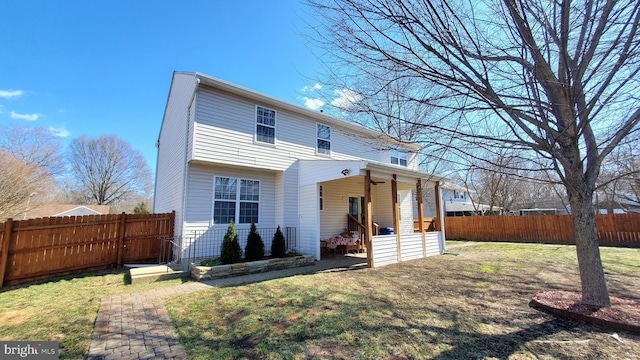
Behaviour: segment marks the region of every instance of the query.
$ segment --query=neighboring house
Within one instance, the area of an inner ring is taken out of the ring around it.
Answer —
[[[442,195],[444,203],[444,208],[446,216],[463,216],[490,215],[501,214],[502,208],[494,206],[493,208],[488,205],[475,203],[470,195],[469,190],[464,187],[449,183],[442,184]]]
[[[78,216],[93,215],[98,215],[109,214],[110,209],[110,205],[89,205],[67,204],[44,204],[27,211],[23,214],[22,219],[28,219],[48,217]]]
[[[632,200],[628,198],[618,196],[610,203],[606,201],[601,201],[593,205],[596,207],[599,214],[621,214],[635,212],[640,212],[640,203]]]
[[[367,253],[369,265],[374,266],[443,253],[444,245],[444,230],[423,234],[413,232],[413,192],[425,187],[435,187],[440,177],[418,171],[417,145],[395,143],[387,136],[359,125],[274,98],[200,73],[174,72],[158,140],[158,155],[154,199],[154,212],[176,211],[175,233],[180,243],[182,257],[197,258],[217,256],[221,239],[230,221],[234,221],[239,234],[245,234],[251,223],[255,223],[269,252],[272,235],[277,226],[281,226],[290,246],[300,253],[311,254],[320,260],[321,240],[333,237],[349,229],[370,244]],[[387,233],[393,228],[393,234],[374,236],[374,222]],[[245,238],[240,235],[241,247]]]

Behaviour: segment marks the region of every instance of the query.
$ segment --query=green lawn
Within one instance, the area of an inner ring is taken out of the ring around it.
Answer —
[[[563,289],[580,290],[574,246],[562,246],[502,244],[473,244],[457,247],[455,242],[448,242],[450,249],[446,255],[374,269],[304,275],[241,286],[214,289],[174,298],[167,302],[167,307],[191,359],[421,359],[425,358],[448,359],[619,359],[640,358],[640,334],[618,333],[619,341],[606,329],[569,320],[559,319],[529,307],[528,303],[534,293],[540,290]],[[640,298],[640,249],[601,248],[611,295]]]
[[[123,272],[90,272],[82,277],[65,277],[28,285],[19,285],[2,288],[0,294],[0,340],[8,340],[23,341],[28,340],[59,341],[61,346],[61,359],[85,359],[89,348],[91,335],[101,299],[104,296],[180,284],[182,279],[147,284],[127,285],[127,275]]]
[[[598,327],[556,318],[528,307],[531,296],[539,290],[560,289],[579,289],[574,247],[564,246],[459,243],[447,242],[452,246],[446,255],[375,269],[306,275],[241,286],[213,289],[171,299],[166,304],[191,359],[257,358],[270,359],[292,358],[341,359],[418,359],[423,358],[456,359],[464,358],[529,359],[573,358],[578,359],[640,359],[640,336],[624,332],[617,333],[622,343],[612,336],[613,332]],[[127,286],[125,273],[95,272],[82,277],[66,277],[44,282],[3,288],[0,292],[0,340],[54,340],[62,342],[61,359],[85,359],[100,299],[104,296],[180,284],[182,280]],[[640,298],[640,249],[602,248],[602,254],[611,295]]]

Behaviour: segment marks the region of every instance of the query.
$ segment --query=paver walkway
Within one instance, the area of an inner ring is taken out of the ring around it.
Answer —
[[[302,267],[200,282],[190,282],[175,286],[140,292],[110,296],[102,299],[91,340],[88,359],[93,360],[124,359],[186,359],[187,354],[184,348],[179,342],[178,337],[164,306],[163,298],[190,293],[213,287],[231,286],[308,273],[324,271],[366,268],[366,258],[351,256],[336,256],[316,263],[312,266]]]

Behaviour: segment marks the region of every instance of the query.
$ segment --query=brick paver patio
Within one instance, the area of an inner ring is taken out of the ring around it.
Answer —
[[[213,286],[218,287],[230,286],[333,269],[357,268],[366,268],[366,258],[347,256],[348,257],[336,256],[309,266],[207,281],[203,282],[190,282],[175,286],[140,292],[110,296],[102,299],[92,335],[88,358],[90,360],[127,359],[186,359],[187,353],[180,343],[176,332],[164,306],[163,298],[185,294],[206,289]]]

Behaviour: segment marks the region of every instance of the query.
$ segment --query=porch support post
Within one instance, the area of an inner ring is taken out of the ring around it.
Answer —
[[[443,214],[441,212],[440,190],[439,186],[439,182],[437,182],[434,189],[435,193],[436,216],[436,218],[434,222],[434,227],[436,231],[441,231],[442,226],[441,225],[442,218]]]
[[[399,212],[397,194],[397,177],[394,173],[391,183],[392,207],[392,211],[394,231],[396,235],[397,249],[397,256],[398,262],[402,262],[401,255],[401,242],[400,235]]]
[[[423,253],[423,257],[427,257],[426,246],[426,235],[424,229],[424,214],[423,203],[422,188],[421,179],[418,177],[416,185],[416,197],[418,212],[418,220],[419,222],[418,227],[421,234],[422,242]]]
[[[365,224],[365,235],[364,233],[366,248],[367,246],[367,262],[369,267],[372,268],[374,267],[373,255],[372,236],[372,216],[371,193],[371,175],[370,170],[366,170],[366,173],[364,181],[364,189],[365,205],[364,210]]]

